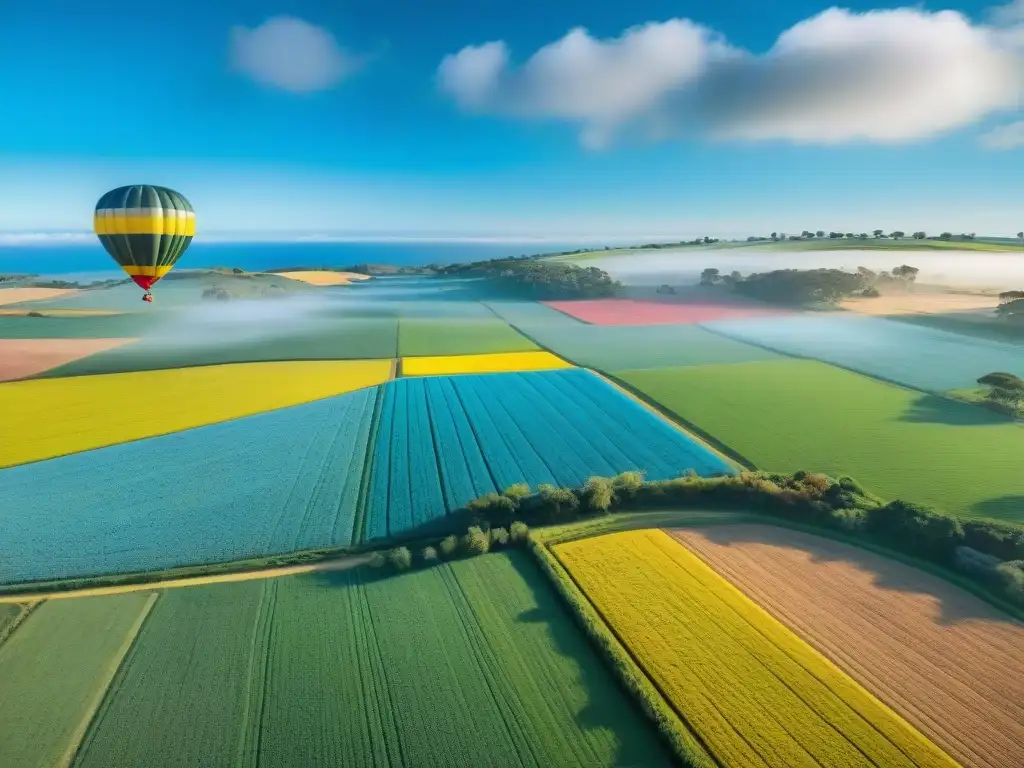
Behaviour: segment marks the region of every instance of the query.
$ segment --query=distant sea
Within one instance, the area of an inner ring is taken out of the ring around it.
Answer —
[[[178,263],[178,268],[235,267],[251,271],[300,266],[344,267],[359,264],[383,264],[399,266],[422,266],[434,263],[448,264],[511,256],[526,255],[598,247],[594,244],[539,242],[474,243],[470,242],[409,242],[300,242],[260,243],[198,243],[189,248]],[[104,279],[122,274],[98,242],[95,246],[83,244],[0,246],[0,273],[12,273],[68,276],[74,279]]]

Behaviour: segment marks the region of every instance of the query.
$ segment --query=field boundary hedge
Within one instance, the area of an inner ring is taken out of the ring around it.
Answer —
[[[683,718],[668,702],[663,693],[643,670],[558,558],[546,545],[531,538],[528,546],[540,568],[598,651],[609,664],[620,682],[637,703],[682,763],[693,768],[715,768],[716,764],[700,740]]]

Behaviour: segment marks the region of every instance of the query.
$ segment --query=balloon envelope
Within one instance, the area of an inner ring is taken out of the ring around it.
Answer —
[[[94,219],[95,232],[106,250],[122,268],[139,286],[148,291],[151,286],[169,272],[191,242],[195,232],[195,213],[187,199],[179,193],[164,187],[145,185],[132,185],[118,188],[104,194],[96,204]]]

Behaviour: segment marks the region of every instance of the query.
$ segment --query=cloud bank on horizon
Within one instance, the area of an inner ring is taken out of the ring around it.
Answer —
[[[733,46],[723,35],[686,18],[636,25],[614,39],[596,39],[579,27],[515,65],[508,45],[501,40],[468,46],[444,58],[437,71],[437,86],[466,112],[522,119],[555,119],[578,125],[584,146],[602,148],[624,133],[653,141],[675,138],[752,141],[780,140],[806,144],[834,144],[857,141],[892,143],[925,139],[1022,106],[1024,91],[1024,0],[991,9],[989,25],[975,24],[958,12],[904,8],[854,13],[834,6],[783,31],[768,52],[758,55]],[[990,148],[1009,148],[1022,129],[1008,126],[982,142]]]

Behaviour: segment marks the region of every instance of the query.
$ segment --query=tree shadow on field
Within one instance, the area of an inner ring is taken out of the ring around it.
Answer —
[[[872,586],[879,589],[926,596],[935,600],[938,610],[935,620],[943,626],[970,620],[995,621],[1015,624],[1024,629],[1024,625],[953,582],[940,576],[890,557],[830,538],[770,524],[741,524],[703,527],[697,530],[702,537],[715,544],[727,547],[760,544],[807,553],[810,562],[822,567],[808,576],[808,584],[827,578],[831,564],[843,564],[870,575]],[[779,572],[786,560],[769,557],[758,559],[759,564],[770,573],[774,570],[780,582],[798,588],[798,583],[787,578],[787,574]]]
[[[935,395],[921,395],[900,418],[901,422],[942,424],[956,426],[993,426],[1008,423],[1010,419],[980,406],[957,402]]]
[[[674,764],[656,730],[633,701],[631,694],[621,687],[605,660],[591,645],[583,629],[578,626],[575,618],[556,593],[530,555],[525,552],[510,550],[510,561],[530,590],[535,607],[519,614],[517,621],[529,624],[543,624],[552,644],[560,654],[573,660],[587,703],[574,717],[582,730],[601,730],[613,732],[617,740],[617,750],[612,764],[619,766],[649,766]]]
[[[1009,496],[996,497],[982,501],[972,505],[971,509],[980,516],[997,519],[1019,524],[1024,523],[1024,495],[1007,495]]]

